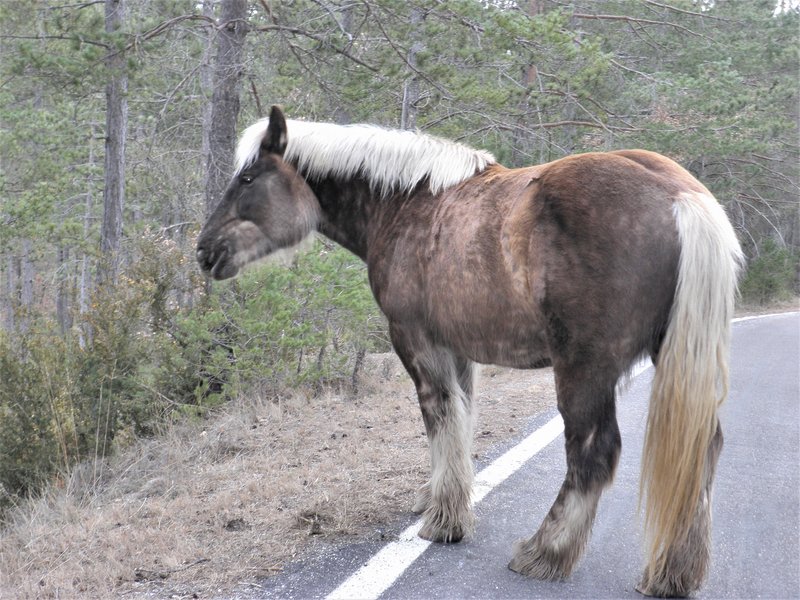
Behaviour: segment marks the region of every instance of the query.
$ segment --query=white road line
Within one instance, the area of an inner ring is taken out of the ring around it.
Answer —
[[[504,481],[535,455],[558,437],[564,431],[564,422],[559,414],[543,426],[525,438],[518,444],[509,450],[486,467],[476,476],[473,488],[473,504],[477,504],[490,492]]]
[[[366,600],[377,599],[432,543],[416,536],[424,523],[420,519],[401,533],[398,540],[390,543],[373,556],[368,562],[327,596],[327,600],[344,600],[356,598]],[[477,504],[493,489],[515,472],[527,461],[558,437],[565,429],[560,414],[531,434],[483,469],[476,477],[473,489],[473,504]]]
[[[373,556],[369,561],[327,596],[327,600],[347,600],[355,598],[366,600],[376,599],[397,580],[414,561],[430,546],[431,542],[421,539],[417,535],[424,522],[420,519],[400,534],[398,540],[390,543]],[[556,439],[563,432],[564,424],[560,414],[535,431],[483,469],[476,477],[473,489],[473,504],[477,504],[489,493],[514,473],[530,459]],[[630,381],[649,367],[650,361],[637,364],[630,375]]]
[[[798,314],[799,311],[791,311],[789,312],[776,313],[761,315],[756,315],[737,318],[732,319],[733,324],[734,323],[752,320],[756,319],[767,318],[771,317],[793,315]]]
[[[377,598],[396,581],[409,566],[424,552],[431,543],[416,536],[424,522],[420,519],[402,532],[398,540],[390,543],[371,558],[367,563],[327,596],[327,600],[341,600],[356,599],[371,600]]]

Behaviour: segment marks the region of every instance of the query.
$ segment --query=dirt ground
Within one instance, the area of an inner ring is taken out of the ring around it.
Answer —
[[[394,353],[370,356],[360,396],[330,393],[314,398],[298,396],[274,402],[246,398],[228,407],[225,413],[203,425],[179,425],[156,439],[138,442],[105,467],[87,465],[37,503],[16,512],[13,522],[0,535],[0,598],[197,598],[247,596],[257,591],[259,580],[279,572],[285,563],[322,540],[329,542],[346,537],[377,535],[384,526],[409,513],[416,491],[429,474],[427,444],[413,386]],[[494,446],[518,435],[528,417],[556,405],[551,369],[527,372],[483,366],[478,384],[478,416],[473,453],[478,460]]]

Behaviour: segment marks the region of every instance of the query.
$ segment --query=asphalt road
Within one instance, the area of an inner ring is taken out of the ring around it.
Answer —
[[[800,598],[800,312],[741,321],[734,324],[730,394],[721,414],[726,443],[718,467],[715,489],[712,564],[708,580],[696,598]],[[456,545],[423,544],[418,551],[421,555],[394,580],[391,576],[378,596],[385,599],[642,598],[634,589],[642,564],[641,526],[637,505],[639,465],[652,368],[640,374],[618,400],[618,416],[624,445],[614,485],[603,496],[586,554],[569,581],[545,582],[525,578],[507,569],[513,541],[533,533],[551,505],[566,471],[561,434],[477,504],[478,527],[472,540]],[[333,547],[290,565],[283,574],[262,582],[264,598],[325,598],[360,568],[394,536],[415,521],[411,517],[382,536],[378,534],[352,545]],[[530,423],[531,432],[552,420],[554,414],[542,414]],[[359,591],[349,596],[364,597]],[[390,561],[402,562],[393,555]]]

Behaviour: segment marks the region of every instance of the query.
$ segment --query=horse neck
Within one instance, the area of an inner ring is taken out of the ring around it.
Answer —
[[[369,229],[381,204],[387,201],[373,191],[367,181],[359,178],[344,181],[333,178],[323,178],[317,181],[308,182],[319,201],[322,212],[319,231],[324,235],[366,261]]]

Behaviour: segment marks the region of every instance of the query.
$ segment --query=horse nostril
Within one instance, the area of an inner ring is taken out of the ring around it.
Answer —
[[[198,247],[196,251],[196,259],[202,270],[206,271],[210,271],[213,266],[212,254],[204,247]]]

